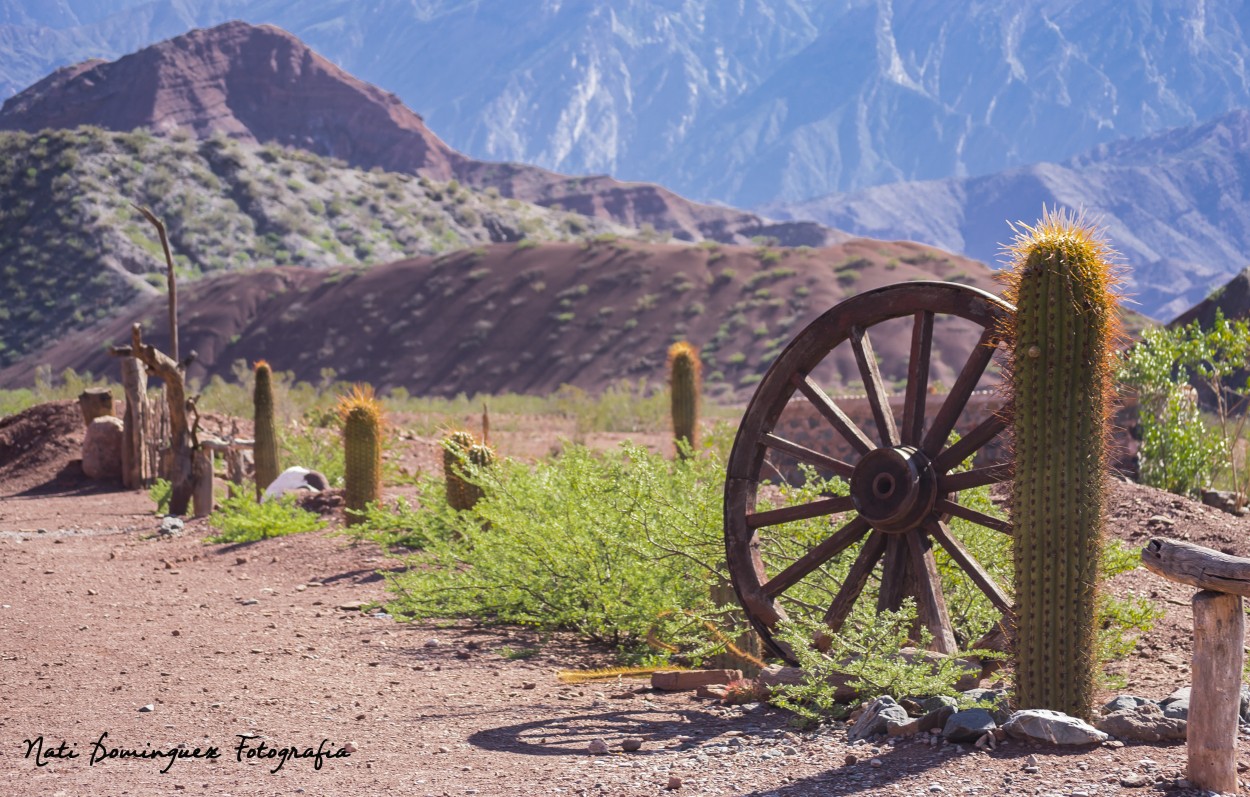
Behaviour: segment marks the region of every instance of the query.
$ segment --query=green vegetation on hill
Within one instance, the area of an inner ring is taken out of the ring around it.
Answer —
[[[467,189],[453,181],[444,184],[411,175],[352,169],[340,161],[277,146],[249,147],[222,136],[199,142],[185,136],[157,137],[143,130],[121,134],[84,126],[74,130],[0,133],[0,354],[4,366],[52,337],[100,318],[141,293],[164,289],[163,260],[155,234],[131,203],[149,206],[168,228],[179,278],[190,279],[213,272],[285,265],[316,267],[367,265],[481,245],[496,240],[568,240],[615,230],[613,225]]]

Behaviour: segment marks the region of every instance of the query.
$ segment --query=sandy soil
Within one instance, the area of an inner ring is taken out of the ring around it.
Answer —
[[[50,418],[24,449],[0,426],[0,795],[298,794],[341,795],[655,795],[680,778],[678,793],[719,795],[1040,794],[1196,793],[1175,787],[1184,770],[1184,744],[1135,744],[1061,750],[1009,743],[990,753],[912,738],[888,745],[849,747],[841,727],[797,734],[783,712],[763,706],[726,707],[685,694],[654,693],[642,680],[566,686],[555,677],[559,670],[609,665],[611,656],[567,638],[539,639],[524,629],[484,628],[466,622],[404,625],[360,609],[386,597],[381,571],[392,565],[374,549],[328,532],[236,545],[206,545],[204,525],[190,522],[181,537],[161,538],[146,495],[93,487],[74,468],[74,425]],[[1118,670],[1130,684],[1125,691],[1159,699],[1188,682],[1191,591],[1138,570],[1117,578],[1113,590],[1148,595],[1168,613]],[[1244,555],[1250,552],[1250,523],[1148,488],[1116,484],[1112,533],[1136,545],[1154,536],[1177,536]],[[197,750],[201,758],[98,758],[113,751]],[[248,757],[262,750],[297,748],[302,757]],[[640,752],[621,753],[620,742],[630,736],[644,740]],[[1146,773],[1145,786],[1129,789],[1120,783],[1136,773]],[[611,754],[590,756],[587,745],[598,738]],[[517,659],[515,651],[534,648],[537,655]],[[327,756],[301,755],[320,746]],[[1023,771],[1033,755],[1038,771]]]

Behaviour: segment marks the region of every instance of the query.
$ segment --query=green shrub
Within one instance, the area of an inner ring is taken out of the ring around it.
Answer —
[[[301,509],[295,505],[295,495],[288,495],[279,500],[272,500],[258,503],[248,495],[242,494],[226,499],[210,517],[210,524],[220,532],[205,539],[208,543],[231,543],[252,542],[265,538],[312,531],[321,527],[320,518],[314,513]]]
[[[650,645],[665,650],[680,649],[696,659],[719,644],[702,625],[714,612],[708,587],[723,578],[723,542],[720,518],[722,463],[710,455],[676,463],[629,444],[602,457],[575,445],[560,456],[529,467],[513,462],[500,463],[488,472],[467,467],[469,477],[485,480],[486,496],[473,510],[460,513],[449,529],[445,512],[428,513],[412,531],[425,539],[425,551],[414,555],[407,572],[388,578],[397,595],[389,608],[399,618],[462,616],[555,629],[571,629],[588,638],[640,652]]]

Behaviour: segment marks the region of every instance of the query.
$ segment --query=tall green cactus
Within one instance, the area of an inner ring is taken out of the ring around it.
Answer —
[[[254,453],[256,490],[257,500],[261,498],[265,489],[277,478],[280,472],[271,368],[266,361],[260,360],[254,364],[254,389],[253,393],[254,425]]]
[[[684,456],[687,450],[692,452],[696,443],[699,398],[701,382],[701,362],[697,351],[689,342],[681,341],[672,345],[668,352],[668,362],[670,374],[671,412],[675,441],[685,441],[689,448],[685,449],[680,444],[676,447],[679,454]]]
[[[495,460],[494,451],[487,445],[478,443],[470,432],[464,431],[451,432],[442,442],[443,448],[443,461],[446,495],[449,506],[459,511],[473,508],[483,495],[482,489],[477,485],[465,479],[463,475],[464,464],[469,463],[482,468],[490,466]]]
[[[380,499],[382,482],[381,463],[383,415],[381,405],[374,395],[372,387],[356,385],[350,394],[341,398],[338,407],[344,441],[345,465],[344,477],[346,518],[349,524],[360,523],[364,517],[364,511],[369,503]]]
[[[1113,391],[1112,363],[1120,332],[1116,281],[1110,263],[1114,254],[1085,219],[1047,210],[1034,228],[1022,225],[1010,250],[1013,259],[1004,295],[1017,306],[1011,333],[1010,389],[1014,410],[1015,474],[1012,499],[1016,604],[1016,698],[1020,708],[1046,708],[1089,719],[1092,713],[1097,662],[1095,622],[1099,560],[1103,544],[1107,444]]]

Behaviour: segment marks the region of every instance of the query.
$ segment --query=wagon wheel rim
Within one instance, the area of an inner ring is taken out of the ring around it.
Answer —
[[[939,547],[1004,616],[1012,611],[1009,597],[951,531],[947,522],[952,516],[1010,536],[1012,525],[959,503],[961,491],[1011,480],[1010,460],[957,471],[965,461],[996,439],[1009,426],[1009,407],[992,414],[951,445],[946,442],[1005,335],[1013,306],[982,290],[954,283],[918,281],[883,287],[846,299],[806,327],[782,352],[761,381],[743,417],[727,467],[724,508],[727,566],[740,602],[753,627],[772,651],[793,664],[797,657],[774,633],[786,613],[780,602],[801,581],[857,544],[860,548],[822,617],[832,633],[843,627],[879,562],[883,562],[877,608],[896,608],[907,595],[915,598],[919,623],[929,630],[932,650],[951,654],[957,649],[933,552]],[[775,451],[848,480],[851,493],[773,510],[755,511],[768,451]],[[981,336],[935,414],[926,416],[934,321],[939,316],[959,317],[980,327]],[[867,330],[882,322],[911,316],[912,328],[901,422],[894,418]],[[844,344],[850,346],[865,387],[873,422],[860,429],[810,375],[829,354]],[[843,460],[774,433],[786,404],[797,395],[806,400],[854,453]],[[829,534],[780,569],[769,567],[761,553],[761,531],[790,521],[830,517]]]

